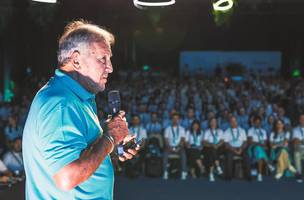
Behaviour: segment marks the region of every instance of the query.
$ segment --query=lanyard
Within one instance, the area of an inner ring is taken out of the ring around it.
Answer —
[[[304,128],[300,127],[299,128],[301,133],[302,139],[303,141],[304,139],[304,131],[303,130]]]
[[[199,146],[198,141],[198,133],[197,132],[194,132],[190,134],[193,136],[193,143],[195,146]]]
[[[177,132],[176,134],[172,125],[171,128],[171,129],[173,137],[173,142],[176,146],[177,145],[177,141],[179,136],[179,128],[177,125]]]
[[[280,133],[277,138],[276,144],[277,143],[278,144],[283,142],[284,140],[284,136],[285,134],[284,133]]]
[[[210,127],[210,131],[213,137],[213,141],[215,145],[216,144],[218,143],[218,134],[215,128],[215,133],[213,133],[213,131]]]
[[[304,127],[299,127],[301,133],[302,139],[302,144],[304,141],[304,130],[303,132]]]
[[[259,143],[262,143],[263,141],[262,135],[262,131],[259,129],[254,129],[256,134],[258,137]]]
[[[18,163],[19,165],[23,165],[23,160],[21,159],[17,156],[11,151],[10,154],[11,152],[11,154]]]
[[[236,142],[239,137],[240,137],[240,133],[238,127],[237,130],[237,137],[234,136],[233,131],[234,130],[230,129],[231,130],[231,134],[232,136],[233,142]]]

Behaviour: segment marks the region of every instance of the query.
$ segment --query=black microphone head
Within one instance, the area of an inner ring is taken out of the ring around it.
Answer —
[[[112,116],[116,114],[120,111],[120,95],[118,90],[111,90],[110,92],[109,90],[108,97],[108,104],[110,112],[110,113]]]

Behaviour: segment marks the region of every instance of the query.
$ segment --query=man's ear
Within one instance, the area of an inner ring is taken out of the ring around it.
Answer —
[[[81,67],[80,64],[80,53],[78,51],[74,51],[71,56],[71,61],[74,69],[78,71]]]

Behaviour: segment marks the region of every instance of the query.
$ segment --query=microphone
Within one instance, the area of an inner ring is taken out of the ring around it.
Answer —
[[[121,105],[120,94],[118,90],[110,90],[108,94],[108,98],[109,114],[113,115],[111,116],[113,117],[117,115],[119,113]],[[135,149],[136,147],[140,147],[142,141],[135,142],[137,141],[133,140],[132,140],[127,143],[123,145],[123,142],[120,143],[117,147],[117,151],[116,155],[121,156],[123,156],[124,152],[125,152],[130,148]]]
[[[121,105],[120,96],[119,91],[117,90],[111,90],[110,92],[109,90],[108,97],[108,104],[110,113],[112,116],[113,117],[119,113]]]

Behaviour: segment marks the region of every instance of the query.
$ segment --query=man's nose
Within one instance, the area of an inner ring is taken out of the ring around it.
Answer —
[[[113,71],[113,69],[111,61],[109,61],[106,66],[106,69],[107,73],[112,73]]]

